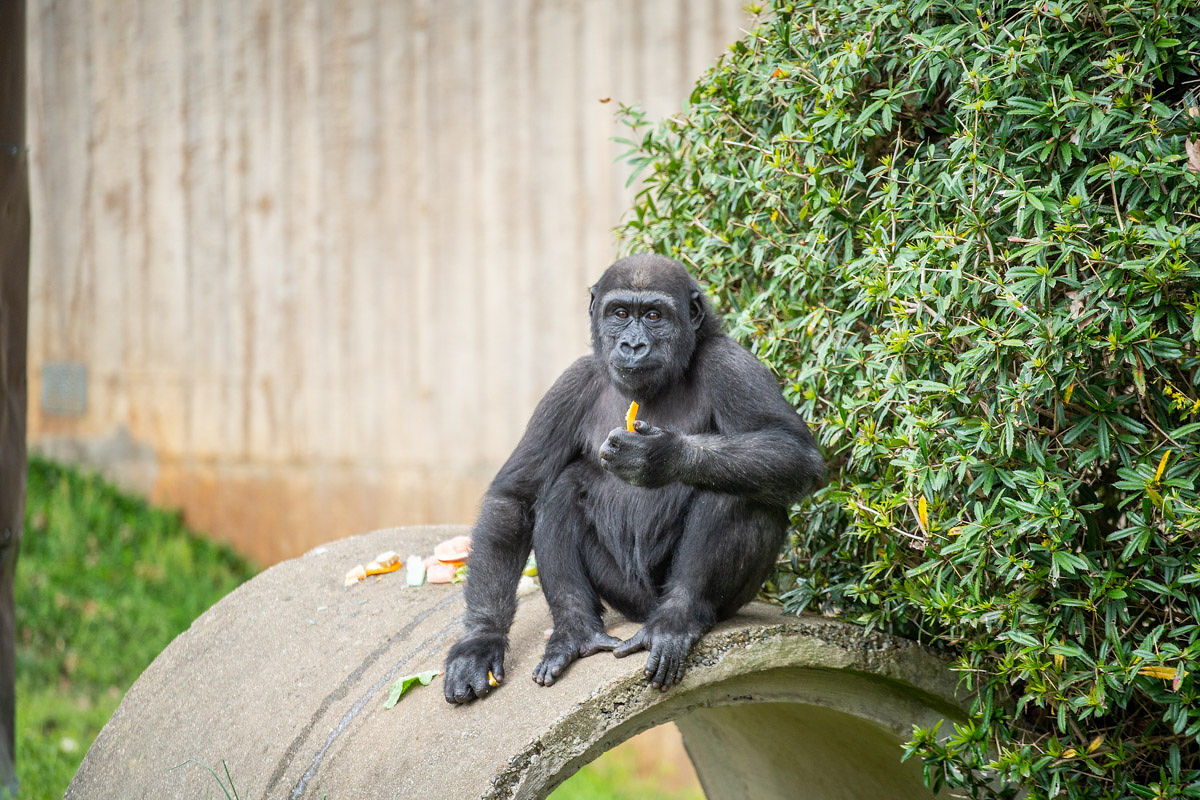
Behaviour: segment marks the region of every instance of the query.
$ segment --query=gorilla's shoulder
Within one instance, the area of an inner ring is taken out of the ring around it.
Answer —
[[[589,354],[580,357],[568,367],[564,371],[555,382],[550,391],[557,393],[561,392],[576,393],[596,388],[600,381],[604,379],[604,373],[593,355]]]
[[[598,363],[594,355],[589,353],[580,357],[564,370],[559,380],[585,381],[594,380],[603,374],[603,368]]]
[[[735,377],[743,378],[758,374],[769,374],[768,368],[745,347],[726,334],[720,333],[706,339],[700,344],[695,357],[698,369],[704,374],[714,378]]]

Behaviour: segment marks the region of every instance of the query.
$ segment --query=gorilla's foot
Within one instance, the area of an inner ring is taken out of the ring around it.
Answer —
[[[611,651],[621,644],[621,640],[611,636],[601,630],[575,634],[567,633],[559,636],[559,626],[555,626],[555,632],[546,646],[542,661],[534,668],[533,680],[540,685],[549,686],[553,684],[567,666],[576,659],[588,656],[601,651]]]
[[[678,631],[665,630],[660,627],[647,624],[632,637],[621,644],[614,652],[615,657],[622,658],[640,650],[649,650],[644,672],[652,687],[665,690],[680,681],[684,673],[687,656],[702,634],[702,629]]]

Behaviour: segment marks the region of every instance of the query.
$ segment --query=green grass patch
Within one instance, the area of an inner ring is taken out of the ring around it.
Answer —
[[[15,590],[17,630],[17,766],[22,798],[60,798],[86,751],[131,684],[160,651],[206,609],[256,572],[254,567],[225,546],[212,543],[186,528],[178,514],[164,511],[122,493],[102,479],[35,457],[30,462],[24,538],[21,545]]]
[[[553,792],[548,800],[642,800],[647,797],[662,800],[704,800],[704,796],[680,743],[671,746],[670,737],[656,737],[652,731],[627,741],[604,753],[581,769]]]

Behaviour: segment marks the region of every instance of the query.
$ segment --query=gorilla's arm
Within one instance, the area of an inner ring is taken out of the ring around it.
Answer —
[[[748,352],[725,337],[719,337],[698,355],[697,380],[711,407],[718,433],[682,434],[638,421],[635,433],[616,428],[600,450],[601,463],[609,470],[631,484],[653,488],[677,481],[708,490],[749,497],[782,508],[818,487],[824,481],[825,465],[806,425],[782,396],[770,372]]]
[[[508,633],[516,610],[516,585],[531,549],[534,503],[549,481],[581,450],[578,434],[586,398],[594,397],[592,359],[583,357],[567,370],[539,402],[522,438],[489,487],[472,534],[472,548],[465,594],[466,608],[465,635],[451,648],[446,662],[445,693],[447,701],[462,703],[489,692],[488,671],[501,681]]]

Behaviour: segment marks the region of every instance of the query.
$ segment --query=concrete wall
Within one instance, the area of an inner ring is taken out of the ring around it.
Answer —
[[[695,79],[749,23],[740,0],[310,0],[140,0],[117,3],[63,3],[35,0],[29,4],[29,131],[33,214],[29,437],[35,450],[93,464],[161,504],[181,506],[191,522],[269,563],[329,538],[393,524],[471,521],[485,485],[518,438],[532,406],[563,367],[586,350],[586,288],[615,255],[612,227],[631,201],[614,112],[619,102],[642,104],[656,118],[679,111]]]

